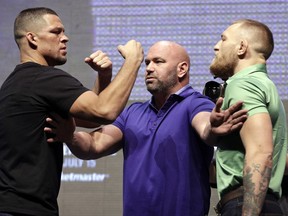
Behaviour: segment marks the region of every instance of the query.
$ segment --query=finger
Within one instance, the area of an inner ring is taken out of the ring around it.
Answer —
[[[104,61],[108,58],[106,53],[99,53],[99,55],[98,55],[93,58],[93,62],[96,63],[103,61]]]
[[[50,118],[46,118],[46,122],[53,127],[56,127],[57,125],[57,121],[54,120]]]
[[[112,64],[111,60],[106,56],[104,57],[100,59],[100,58],[96,60],[94,58],[93,62],[99,66],[103,66],[101,65],[105,64],[109,63],[107,64],[111,63]]]
[[[45,127],[44,130],[44,132],[51,133],[53,133],[53,129],[48,127]]]
[[[100,61],[98,62],[102,65],[103,64],[111,64],[112,66],[112,62],[109,57],[106,57],[104,58]]]
[[[243,122],[238,122],[240,123],[234,124],[231,128],[231,132],[237,131],[241,129],[243,125]]]
[[[102,51],[99,50],[93,53],[88,57],[87,57],[84,59],[85,63],[89,63],[88,64],[94,61],[92,60],[102,52]]]
[[[106,62],[102,64],[99,66],[102,68],[107,68],[111,67],[112,64],[110,62]]]
[[[47,141],[49,143],[58,142],[58,139],[56,138],[48,138]]]
[[[94,60],[89,57],[86,57],[84,60],[84,62],[89,64],[89,63],[93,61]]]
[[[228,108],[227,111],[232,114],[233,113],[234,113],[242,108],[243,105],[243,101],[239,101],[237,102]]]
[[[247,118],[248,116],[248,111],[246,110],[238,110],[240,111],[235,111],[237,112],[233,113],[232,117],[235,118],[235,119],[240,117],[243,116]]]
[[[46,122],[50,123],[51,122],[54,120],[49,117],[47,117],[46,120]]]
[[[244,116],[241,116],[237,118],[233,119],[232,123],[235,124],[237,124],[241,122],[244,123],[247,119],[247,115],[242,115]]]
[[[223,98],[221,97],[220,96],[216,102],[215,108],[214,108],[216,112],[220,113],[223,102]]]
[[[124,46],[123,45],[119,45],[117,48],[119,53],[121,54],[123,58],[125,58],[124,53]]]
[[[99,50],[95,52],[90,55],[89,58],[94,59],[103,53],[101,50]]]

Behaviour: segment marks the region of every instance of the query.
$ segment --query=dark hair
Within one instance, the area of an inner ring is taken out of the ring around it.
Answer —
[[[58,16],[58,14],[53,10],[49,8],[41,7],[36,7],[34,8],[28,8],[24,10],[21,11],[16,18],[14,24],[14,38],[18,46],[19,44],[19,39],[20,39],[24,36],[26,31],[28,30],[29,26],[32,26],[41,20],[42,20],[44,15],[48,14],[52,14]]]

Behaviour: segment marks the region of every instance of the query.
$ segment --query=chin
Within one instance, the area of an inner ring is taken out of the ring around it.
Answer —
[[[67,59],[62,59],[58,61],[57,65],[62,65],[66,63],[67,61]]]

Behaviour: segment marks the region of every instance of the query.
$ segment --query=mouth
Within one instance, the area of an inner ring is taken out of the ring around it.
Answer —
[[[212,58],[211,63],[213,63],[217,60],[217,56],[216,55]]]
[[[214,58],[212,59],[217,59],[218,57],[218,53],[215,53]]]
[[[153,82],[151,81],[155,80],[155,77],[146,77],[145,81],[147,82],[145,83]]]
[[[66,47],[64,47],[60,49],[61,53],[65,55],[67,54],[67,51]]]

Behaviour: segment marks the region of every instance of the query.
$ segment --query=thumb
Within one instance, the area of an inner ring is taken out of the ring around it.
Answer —
[[[89,57],[86,57],[84,60],[85,63],[88,63],[92,61],[93,60]]]
[[[118,52],[123,56],[121,57],[125,58],[124,53],[123,55],[124,51],[124,46],[122,45],[118,45],[117,50],[118,48]]]
[[[84,59],[85,64],[86,63],[87,64],[91,67],[93,66],[93,60],[91,58],[87,57]]]
[[[223,97],[219,97],[216,103],[215,107],[215,111],[219,113],[221,110],[221,109],[223,102]]]

